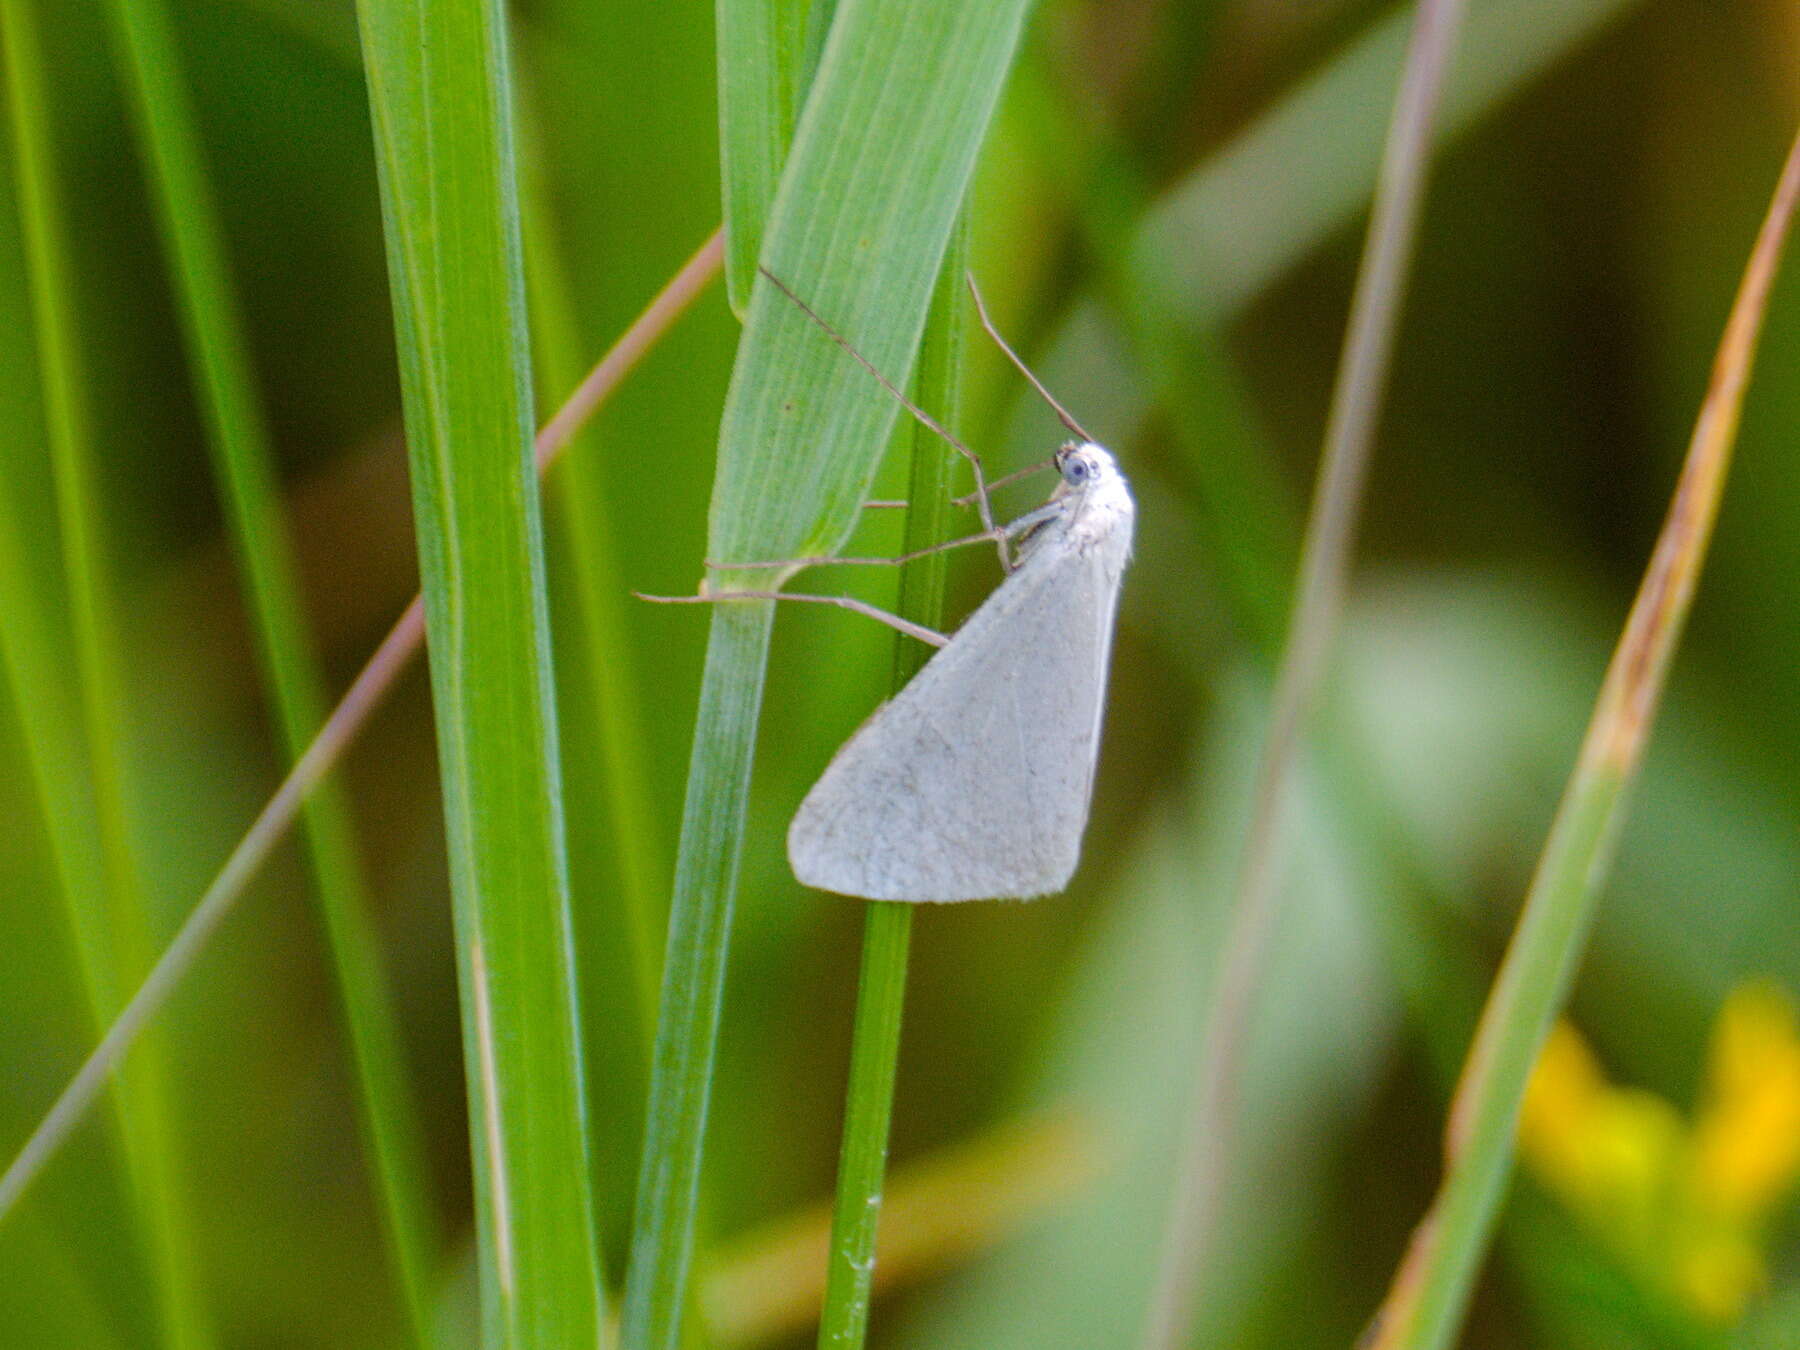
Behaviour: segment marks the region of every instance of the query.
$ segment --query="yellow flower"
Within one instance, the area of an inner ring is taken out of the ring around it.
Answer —
[[[1800,1032],[1793,1003],[1778,986],[1763,981],[1735,989],[1722,1009],[1714,1029],[1707,1096],[1694,1132],[1694,1185],[1723,1211],[1759,1221],[1785,1195],[1800,1167]]]
[[[1518,1144],[1528,1167],[1631,1267],[1711,1321],[1732,1322],[1766,1283],[1765,1226],[1800,1174],[1800,1019],[1790,998],[1777,986],[1765,982],[1742,986],[1730,995],[1715,1022],[1703,1100],[1691,1127],[1670,1103],[1652,1093],[1613,1085],[1579,1032],[1564,1022],[1547,1039],[1522,1105]]]
[[[1647,1092],[1620,1089],[1608,1083],[1591,1050],[1572,1026],[1562,1023],[1553,1029],[1528,1087],[1521,1114],[1520,1145],[1541,1179],[1587,1219],[1603,1226],[1621,1249],[1633,1254],[1654,1248],[1672,1171],[1686,1132],[1679,1116],[1668,1102]]]
[[[1608,1086],[1598,1062],[1579,1033],[1567,1022],[1558,1022],[1550,1032],[1528,1084],[1521,1110],[1519,1137],[1521,1150],[1553,1187],[1567,1193],[1584,1189],[1586,1128],[1596,1104]]]

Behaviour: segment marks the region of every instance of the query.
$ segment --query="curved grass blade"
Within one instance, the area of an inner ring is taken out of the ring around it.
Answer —
[[[161,0],[114,0],[108,5],[125,82],[131,93],[195,379],[232,538],[244,575],[266,680],[273,696],[287,758],[298,758],[323,721],[325,698],[308,638],[269,442],[241,327],[222,234],[213,205],[168,11]],[[348,803],[335,787],[324,784],[307,805],[304,831],[357,1072],[362,1120],[379,1194],[379,1209],[415,1344],[432,1343],[431,1309],[438,1238],[424,1184],[423,1139],[368,905]]]
[[[841,0],[772,212],[762,260],[891,379],[909,379],[929,294],[1021,29],[1025,0],[966,5],[950,0]],[[691,1255],[705,1122],[750,769],[772,614],[772,601],[720,603],[712,619],[676,873],[650,1102],[622,1327],[627,1350],[667,1349],[678,1342]],[[850,532],[898,412],[891,398],[772,285],[756,284],[723,418],[709,533],[709,558],[726,562],[813,555],[834,550]],[[731,574],[733,587],[767,589],[768,576],[748,569]]]
[[[78,707],[60,708],[51,672],[25,669],[43,662],[53,641],[47,612],[7,637],[16,691],[57,699],[21,709],[47,807],[77,953],[94,1019],[103,1025],[153,950],[131,830],[125,652],[119,631],[87,385],[64,238],[65,226],[50,135],[53,120],[42,48],[30,0],[0,2],[0,45],[26,273],[56,507]],[[211,1344],[194,1265],[192,1219],[181,1179],[172,1099],[159,1050],[154,1047],[124,1080],[117,1105],[120,1136],[154,1294],[160,1338],[170,1346],[201,1347]],[[79,728],[78,737],[57,731],[66,725]]]
[[[1375,1350],[1438,1350],[1454,1342],[1510,1173],[1519,1108],[1528,1077],[1554,1016],[1566,998],[1610,865],[1612,848],[1700,574],[1724,486],[1754,355],[1775,274],[1800,196],[1800,141],[1795,137],[1728,318],[1669,512],[1603,682],[1586,736],[1545,846],[1515,933],[1490,995],[1450,1108],[1445,1145],[1447,1175],[1414,1237],[1367,1342]]]
[[[767,221],[806,92],[811,84],[825,34],[829,29],[835,0],[718,0],[715,12],[723,211],[725,228],[727,293],[733,312],[742,317],[748,308]]]

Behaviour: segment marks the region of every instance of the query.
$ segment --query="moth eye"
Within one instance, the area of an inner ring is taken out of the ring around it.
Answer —
[[[1085,459],[1076,458],[1071,460],[1068,469],[1068,477],[1075,481],[1084,481],[1091,475],[1091,468]]]

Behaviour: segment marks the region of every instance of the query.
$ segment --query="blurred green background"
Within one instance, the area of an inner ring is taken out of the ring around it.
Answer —
[[[1800,10],[1776,0],[1485,0],[1465,31],[1402,331],[1340,662],[1286,838],[1283,922],[1259,1007],[1225,1230],[1194,1345],[1348,1345],[1369,1315],[1434,1184],[1447,1083],[1527,882],[1685,445],[1718,331],[1800,105]],[[1407,15],[1351,0],[1058,0],[1038,7],[979,176],[972,216],[975,269],[1010,334],[1078,417],[1118,450],[1141,503],[1137,558],[1123,601],[1103,762],[1083,869],[1067,897],[920,914],[896,1107],[890,1227],[909,1244],[873,1319],[884,1347],[1135,1345],[1167,1205],[1178,1112],[1244,824],[1274,650]],[[1523,1170],[1469,1324],[1471,1347],[1800,1345],[1798,1041],[1778,991],[1737,1041],[1717,1020],[1734,989],[1800,989],[1800,281],[1779,283],[1716,544],[1571,1012],[1606,1075],[1548,1136],[1627,1163]],[[165,942],[286,768],[258,671],[125,99],[99,5],[25,0],[43,45],[103,524],[128,679],[120,745],[153,945]],[[353,12],[335,0],[180,0],[171,7],[275,444],[317,652],[335,697],[417,587],[379,213]],[[203,1315],[223,1347],[391,1346],[409,1339],[361,1141],[339,1008],[299,850],[283,848],[165,1017],[160,1045]],[[716,288],[632,376],[577,449],[594,471],[548,488],[554,622],[601,1226],[615,1282],[629,1225],[648,1036],[626,937],[591,686],[596,661],[630,672],[649,772],[649,848],[666,894],[705,632],[693,610],[629,607],[626,651],[584,643],[561,515],[578,487],[627,587],[681,594],[699,578],[714,439],[737,328]],[[781,852],[787,818],[814,776],[885,689],[891,638],[853,615],[783,614],[763,730],[704,1182],[708,1314],[716,1344],[804,1344],[809,1330],[769,1309],[818,1262],[765,1266],[832,1188],[861,919],[857,904],[800,890]],[[718,221],[711,6],[535,0],[514,5],[530,252],[593,361]],[[345,776],[424,1131],[445,1345],[472,1344],[468,1154],[445,869],[426,684],[415,670],[353,751]],[[107,1117],[99,1112],[0,1231],[0,1346],[156,1345],[156,1294]],[[0,1145],[10,1155],[94,1040],[46,825],[14,678],[0,720]],[[29,584],[0,598],[70,640],[10,148],[0,213],[0,499]],[[1004,470],[1039,456],[1056,425],[978,341],[964,433]],[[1705,1151],[1763,1160],[1764,1184],[1735,1208],[1693,1180]],[[1723,1056],[1742,1041],[1759,1107],[1735,1115]],[[959,613],[994,580],[980,550],[953,572]]]

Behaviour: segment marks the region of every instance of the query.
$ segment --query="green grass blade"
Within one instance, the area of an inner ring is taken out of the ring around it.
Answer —
[[[1769,295],[1800,196],[1800,142],[1795,138],[1729,316],[1669,512],[1604,680],[1584,741],[1452,1101],[1446,1136],[1446,1174],[1430,1210],[1418,1228],[1370,1339],[1373,1350],[1439,1350],[1453,1344],[1510,1175],[1520,1104],[1534,1063],[1577,967],[1610,866],[1612,850],[1702,568],[1719,507]]]
[[[969,7],[944,0],[846,0],[839,6],[773,210],[763,256],[771,268],[897,384],[909,378],[931,288],[1020,31],[1023,0]],[[769,602],[721,604],[712,621],[679,854],[623,1325],[628,1350],[676,1344],[692,1249],[701,1153],[749,774],[771,619]],[[756,285],[723,420],[709,535],[709,558],[752,561],[830,552],[851,529],[899,410],[891,398],[773,286]]]
[[[909,904],[874,902],[866,906],[864,939],[827,1278],[818,1341],[821,1350],[851,1350],[864,1344],[869,1314],[901,1029],[913,907]],[[913,385],[913,400],[950,429],[959,422],[965,305],[966,232],[960,230],[941,271]],[[951,451],[934,433],[914,422],[910,436],[912,464],[903,552],[912,553],[949,537]],[[897,614],[927,628],[942,629],[947,554],[940,552],[916,559],[902,568]],[[919,641],[901,634],[896,643],[892,688],[897,694],[931,655]]]
[[[722,197],[727,242],[726,255],[727,294],[733,311],[741,317],[748,308],[768,218],[806,91],[810,86],[835,0],[717,0],[716,21]]]
[[[511,96],[502,8],[492,0],[454,0],[432,5],[366,0],[359,6],[395,309],[455,909],[486,1342],[516,1347],[594,1346],[602,1329],[601,1291],[583,1118],[583,1077],[562,822],[540,518],[532,451],[532,401],[511,132]]]
[[[266,679],[273,695],[287,759],[299,758],[324,719],[323,685],[311,654],[269,443],[238,314],[224,244],[213,205],[168,11],[162,0],[113,0],[109,7],[125,80],[130,87],[202,409],[232,537],[247,586]],[[436,1236],[423,1178],[422,1138],[363,885],[348,804],[336,786],[323,783],[305,809],[305,834],[361,1088],[361,1113],[381,1196],[379,1205],[415,1341],[430,1344]]]
[[[43,610],[7,642],[17,690],[34,701],[20,706],[44,791],[71,912],[76,949],[97,1021],[105,1022],[148,960],[150,937],[131,834],[125,658],[119,633],[88,402],[50,133],[53,118],[35,15],[28,0],[5,0],[0,6],[0,32],[21,229],[56,507],[79,706],[70,722],[54,691],[57,675],[31,666],[45,658],[52,642]],[[161,1337],[171,1346],[200,1347],[210,1344],[194,1263],[192,1221],[182,1189],[171,1102],[159,1052],[153,1047],[124,1079],[120,1111],[124,1150],[154,1284]],[[78,725],[80,746],[54,729]],[[69,836],[91,831],[91,844]],[[76,773],[85,772],[89,782],[76,786]]]

